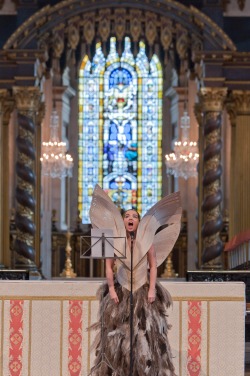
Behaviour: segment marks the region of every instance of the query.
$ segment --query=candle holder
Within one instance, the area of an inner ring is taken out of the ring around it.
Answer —
[[[163,274],[162,273],[161,278],[174,278],[178,277],[178,275],[175,271],[173,267],[172,258],[172,251],[168,256],[165,262],[165,268]]]
[[[65,266],[64,270],[60,274],[61,277],[70,278],[75,278],[77,275],[72,267],[71,254],[72,249],[70,245],[70,241],[72,234],[69,230],[68,230],[66,234],[67,242],[65,250],[66,257],[65,262]]]

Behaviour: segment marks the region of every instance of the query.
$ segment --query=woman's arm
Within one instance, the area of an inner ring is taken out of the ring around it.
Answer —
[[[151,303],[155,301],[155,289],[157,274],[157,267],[155,251],[153,246],[152,245],[148,252],[147,256],[148,258],[148,262],[150,270],[149,288],[148,295],[148,302]]]
[[[119,300],[114,287],[113,270],[114,263],[114,259],[107,259],[106,262],[106,277],[109,288],[109,292],[111,299],[113,299],[115,303],[119,304]]]

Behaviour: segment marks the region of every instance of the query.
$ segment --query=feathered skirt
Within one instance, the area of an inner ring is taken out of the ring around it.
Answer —
[[[170,345],[168,339],[168,330],[171,328],[167,321],[167,310],[172,303],[171,297],[167,290],[163,288],[162,284],[156,282],[156,300],[152,303],[148,303],[148,284],[146,284],[133,293],[133,357],[133,376],[176,376],[173,365]],[[130,362],[131,357],[130,348],[130,340],[131,336],[130,327],[130,292],[116,282],[115,289],[119,299],[119,304],[114,303],[109,294],[108,284],[105,284],[98,289],[98,296],[100,300],[99,317],[99,321],[91,326],[88,330],[96,330],[97,332],[95,339],[92,345],[92,349],[95,349],[95,362],[89,375],[94,376],[126,376],[131,375]]]

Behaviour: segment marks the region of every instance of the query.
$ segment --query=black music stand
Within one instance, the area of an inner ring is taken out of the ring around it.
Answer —
[[[103,260],[109,258],[122,259],[126,259],[126,237],[116,237],[112,236],[112,230],[108,229],[92,229],[91,232],[95,235],[87,236],[80,236],[80,258],[93,259],[101,259]],[[116,371],[115,370],[106,355],[104,351],[103,336],[104,329],[103,310],[103,305],[101,305],[101,309],[100,313],[101,319],[101,340],[100,338],[101,345],[101,358],[100,362],[93,367],[92,373],[100,364],[104,362],[112,371]],[[123,243],[124,249],[124,254],[114,246],[114,240],[124,239],[124,242],[119,243]],[[82,253],[82,241],[90,247]],[[103,304],[104,293],[104,289],[103,287],[101,299]],[[110,249],[113,249],[113,254],[111,255]],[[89,242],[87,240],[91,241],[91,246],[89,246]],[[108,252],[106,252],[106,245],[108,248]],[[94,249],[93,255],[91,250]]]

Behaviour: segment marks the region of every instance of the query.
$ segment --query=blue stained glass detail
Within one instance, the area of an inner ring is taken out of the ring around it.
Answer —
[[[162,69],[158,58],[155,54],[149,62],[146,55],[144,42],[140,42],[140,48],[137,57],[133,58],[130,39],[126,36],[124,50],[121,57],[117,54],[115,37],[110,40],[110,51],[106,60],[103,54],[101,44],[97,44],[95,57],[91,63],[88,58],[84,57],[79,74],[79,207],[83,223],[89,223],[89,211],[94,184],[99,183],[120,209],[137,208],[142,214],[150,207],[160,199],[161,185],[161,149],[159,153],[159,145],[161,141],[162,81]]]
[[[132,76],[130,72],[127,70],[123,68],[118,68],[116,69],[115,69],[111,72],[109,80],[109,87],[112,87],[120,85],[129,85],[132,80]]]

